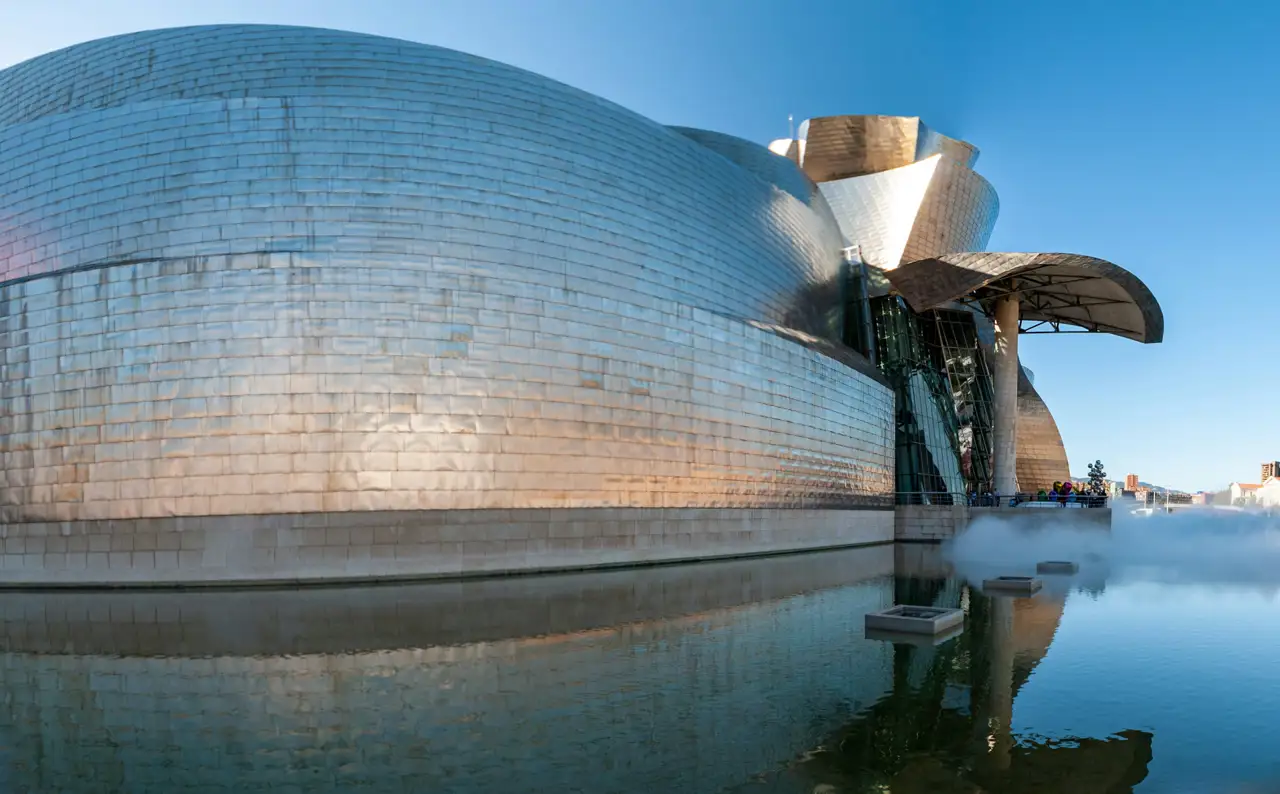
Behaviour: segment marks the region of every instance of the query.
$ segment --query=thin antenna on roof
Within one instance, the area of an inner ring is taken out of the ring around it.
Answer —
[[[794,117],[792,114],[788,114],[789,135],[788,136],[789,139],[794,139],[795,135],[794,124]]]

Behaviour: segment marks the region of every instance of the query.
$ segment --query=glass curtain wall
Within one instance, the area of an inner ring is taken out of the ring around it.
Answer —
[[[968,490],[960,459],[959,428],[950,381],[946,373],[946,363],[938,337],[937,322],[933,315],[916,315],[896,294],[872,298],[870,304],[875,339],[877,364],[896,393],[896,488],[902,500],[947,504],[962,496]]]
[[[984,353],[973,314],[964,310],[944,310],[915,314],[899,296],[888,295],[869,299],[877,365],[896,392],[897,491],[906,502],[949,503],[964,493],[984,494],[993,490],[992,446],[994,393],[989,363]],[[846,326],[846,335],[854,333],[854,327]]]
[[[980,344],[973,315],[966,311],[935,311],[937,335],[950,384],[958,426],[958,441],[962,470],[969,487],[976,493],[985,493],[993,491],[993,420],[994,391],[989,363]]]

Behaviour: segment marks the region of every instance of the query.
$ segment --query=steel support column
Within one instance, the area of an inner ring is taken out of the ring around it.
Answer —
[[[1007,496],[1017,492],[1016,466],[1017,442],[1018,337],[1020,312],[1019,297],[1016,293],[999,297],[995,303],[994,322],[995,337],[993,371],[994,401],[993,433],[994,483],[998,494]]]

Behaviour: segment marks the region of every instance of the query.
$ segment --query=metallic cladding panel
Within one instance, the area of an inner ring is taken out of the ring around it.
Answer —
[[[805,142],[803,164],[805,172],[817,183],[869,174],[901,167],[916,161],[917,142],[920,125],[918,117],[862,115],[811,118],[802,123],[799,135]]]
[[[866,262],[889,271],[903,263],[938,255],[984,249],[998,216],[998,197],[989,182],[975,172],[942,155],[934,155],[919,162],[882,172],[821,183],[820,188],[826,197],[847,240],[859,246]]]
[[[865,262],[877,268],[892,269],[903,261],[903,254],[940,158],[934,158],[883,172],[820,183],[819,186],[849,243],[858,247]]]
[[[766,147],[744,139],[718,132],[672,125],[669,129],[725,157],[740,167],[782,190],[808,205],[823,201],[815,185],[791,159],[773,152]]]
[[[979,155],[979,150],[973,144],[946,136],[920,122],[917,143],[916,159],[924,159],[935,154],[941,154],[968,168],[973,168]]]
[[[0,513],[6,522],[490,507],[849,507],[875,503],[893,488],[892,393],[878,382],[822,354],[732,317],[823,332],[840,266],[838,233],[827,216],[701,145],[598,98],[513,68],[437,48],[351,34],[292,28],[218,27],[146,33],[85,44],[0,72],[0,277]]]
[[[999,200],[993,186],[981,175],[945,156],[939,156],[933,175],[921,204],[900,262],[909,262],[944,254],[985,249],[998,216]]]
[[[596,97],[512,67],[444,49],[348,33],[296,28],[229,26],[156,31],[92,42],[28,61],[0,74],[0,281],[117,262],[260,252],[338,252],[439,258],[445,267],[519,265],[516,277],[533,284],[554,282],[602,297],[625,295],[644,306],[676,302],[786,325],[824,315],[831,307],[812,303],[828,295],[813,286],[835,282],[841,269],[838,232],[808,206],[679,134]]]
[[[277,254],[190,258],[61,274],[0,287],[0,332],[6,355],[0,421],[0,520],[9,521],[106,519],[248,513],[522,507],[860,506],[892,490],[892,398],[888,388],[828,357],[746,324],[680,305],[663,311],[556,287],[532,288],[516,279],[518,268],[442,268],[437,260],[336,254]]]
[[[1033,493],[1041,489],[1048,491],[1055,481],[1063,481],[1070,478],[1069,463],[1059,431],[1053,416],[1027,376],[1025,368],[1021,368],[1018,386],[1017,463],[1016,472],[1019,490]]]

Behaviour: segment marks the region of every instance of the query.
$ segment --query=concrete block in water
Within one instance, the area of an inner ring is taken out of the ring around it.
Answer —
[[[865,614],[865,629],[870,632],[875,630],[922,635],[936,635],[962,625],[965,613],[959,609],[904,605],[898,605],[888,609]]]
[[[1039,578],[1024,576],[1001,576],[993,579],[986,579],[983,584],[983,589],[1008,594],[1030,595],[1042,589],[1042,582]]]
[[[1078,572],[1079,568],[1077,563],[1069,561],[1042,561],[1037,563],[1037,568],[1036,570],[1038,574],[1073,574]]]

